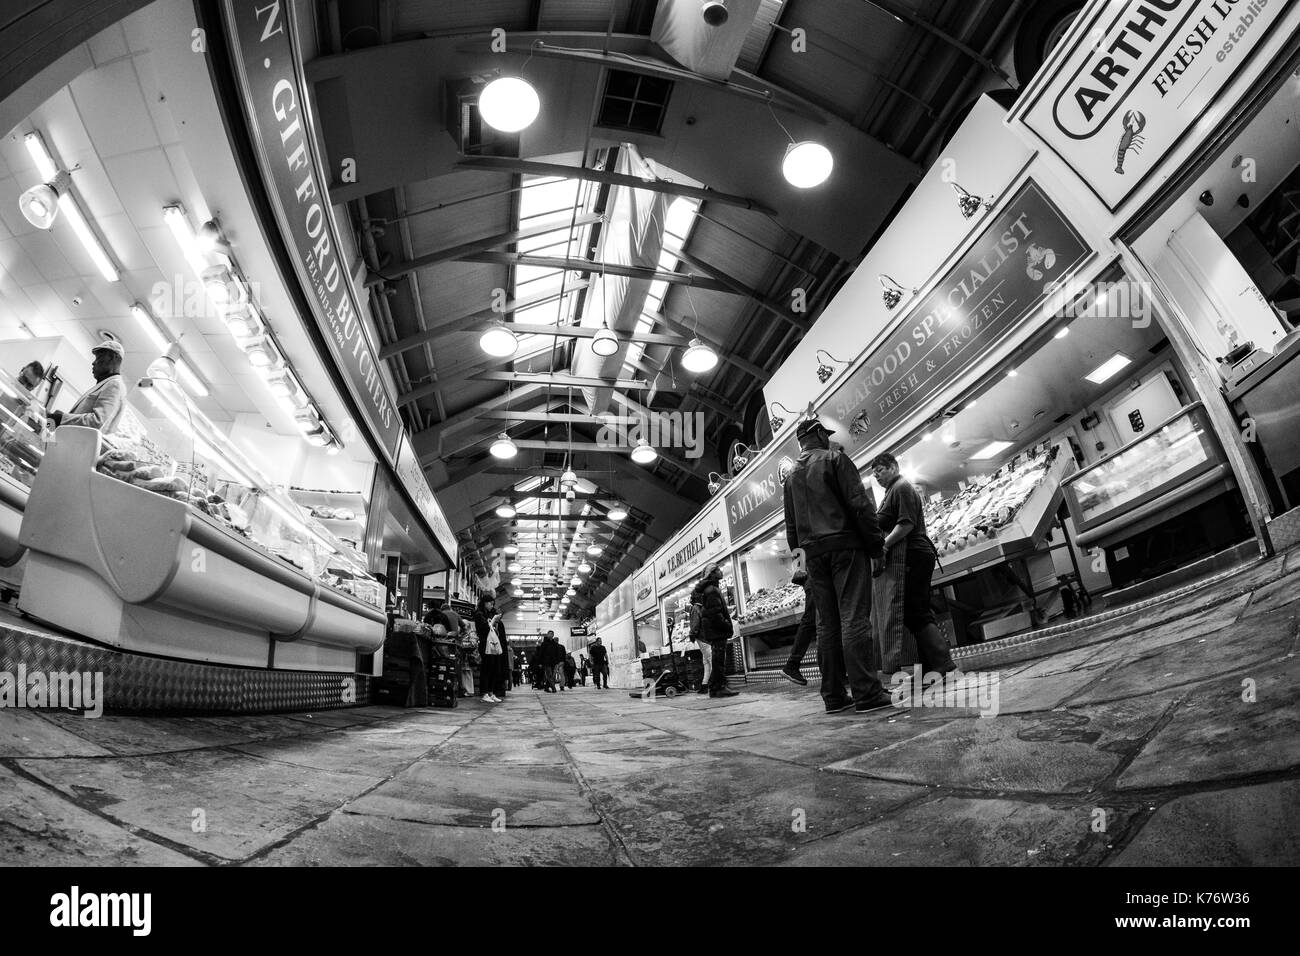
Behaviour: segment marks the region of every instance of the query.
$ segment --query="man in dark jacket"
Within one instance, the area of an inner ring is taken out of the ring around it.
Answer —
[[[603,646],[601,637],[597,637],[588,648],[588,652],[590,659],[590,667],[593,678],[594,685],[598,688],[602,687],[602,677],[604,682],[603,687],[608,690],[608,666],[607,649]]]
[[[553,631],[548,631],[544,637],[538,651],[539,662],[542,666],[543,678],[546,692],[556,693],[556,680],[558,679],[563,690],[562,674],[557,678],[557,666],[562,664],[564,657],[563,649]]]
[[[784,486],[784,505],[789,548],[803,548],[815,606],[819,669],[821,673],[821,692],[828,713],[842,712],[852,706],[861,713],[892,703],[878,679],[879,654],[871,635],[872,563],[883,559],[883,537],[879,528],[874,501],[851,460],[841,451],[830,449],[828,429],[816,418],[799,424],[796,432],[802,451]],[[851,696],[845,690],[843,675],[847,667]]]
[[[690,602],[702,605],[700,627],[702,639],[710,645],[713,663],[709,685],[709,698],[729,697],[738,695],[727,688],[725,669],[727,643],[734,633],[734,627],[727,604],[719,586],[724,574],[719,564],[711,564],[706,569],[703,577],[693,590]]]

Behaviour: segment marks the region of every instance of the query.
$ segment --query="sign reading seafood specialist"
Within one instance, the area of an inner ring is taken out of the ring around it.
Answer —
[[[634,574],[632,579],[633,605],[634,614],[638,616],[652,609],[656,606],[658,595],[656,580],[655,564],[652,560],[647,563]]]
[[[1294,27],[1297,12],[1284,0],[1092,0],[1060,44],[1068,53],[1057,52],[1013,113],[1079,175],[1111,212],[1119,208],[1191,130],[1222,90],[1249,64],[1254,53],[1285,19]]]
[[[1049,296],[1092,253],[1086,242],[1030,178],[930,291],[910,309],[906,318],[871,353],[867,358],[816,410],[821,420],[836,433],[832,440],[853,455],[908,423],[914,411],[958,381],[963,371],[1028,320]]]
[[[276,0],[260,3],[226,1],[223,15],[231,35],[233,57],[242,88],[245,109],[258,151],[263,177],[302,286],[334,360],[391,466],[396,462],[398,442],[405,431],[364,328],[363,311],[346,264],[340,260],[338,234],[331,212],[321,158],[311,133],[312,125],[298,54],[292,39],[291,5]]]

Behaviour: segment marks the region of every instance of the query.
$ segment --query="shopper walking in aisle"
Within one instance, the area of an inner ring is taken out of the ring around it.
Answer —
[[[783,488],[788,547],[803,549],[815,604],[818,663],[821,674],[821,693],[828,713],[838,713],[852,706],[861,713],[892,703],[878,679],[879,655],[870,630],[872,563],[883,560],[883,543],[873,499],[848,455],[829,446],[830,431],[815,417],[799,424],[796,433],[802,450]],[[843,675],[847,669],[850,686],[846,689]]]
[[[565,655],[564,666],[564,672],[566,687],[573,688],[576,682],[577,669],[577,665],[571,653]]]
[[[724,574],[719,564],[709,564],[702,578],[692,591],[691,602],[701,605],[701,619],[700,630],[705,643],[709,643],[712,666],[708,685],[710,699],[737,696],[736,692],[729,690],[726,683],[725,668],[727,643],[734,634],[734,627],[726,601],[719,586]]]
[[[816,608],[809,581],[809,576],[805,570],[798,570],[791,576],[791,583],[804,588],[804,611],[798,624],[793,645],[786,663],[780,671],[781,675],[790,681],[801,686],[807,686],[807,679],[802,676],[801,669],[802,663],[808,649],[816,635]]]
[[[461,621],[459,628],[458,644],[461,684],[461,695],[462,699],[475,696],[474,674],[479,665],[478,643],[468,621]]]
[[[590,657],[594,686],[598,688],[602,687],[602,677],[604,681],[603,687],[608,690],[608,668],[607,651],[602,642],[602,638],[597,637],[588,648],[588,653]]]
[[[578,673],[581,686],[586,686],[586,681],[588,670],[588,661],[585,655],[580,655],[579,660]]]
[[[496,692],[505,690],[500,687],[500,673],[504,659],[504,632],[501,615],[496,611],[494,598],[491,594],[480,597],[474,617],[474,622],[478,640],[478,651],[480,658],[480,681],[483,694],[481,699],[487,703],[500,703],[502,698]]]
[[[902,586],[902,624],[914,637],[923,671],[944,674],[956,670],[948,645],[938,628],[930,603],[931,580],[937,557],[936,549],[927,534],[921,499],[914,486],[901,476],[897,459],[891,453],[881,453],[872,460],[871,468],[876,481],[885,490],[878,513],[881,530],[885,533],[886,563],[891,566],[901,563],[904,570]]]
[[[545,635],[539,650],[539,659],[542,669],[546,692],[556,693],[556,669],[563,659],[563,649],[555,636],[554,631],[548,631]]]
[[[702,599],[697,590],[693,589],[687,611],[688,617],[687,627],[688,639],[694,642],[701,653],[702,665],[702,675],[697,693],[704,694],[709,693],[712,675],[712,646],[704,637],[702,629],[703,610]]]

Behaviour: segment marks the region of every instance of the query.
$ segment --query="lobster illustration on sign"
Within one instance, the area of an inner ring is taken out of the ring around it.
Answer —
[[[849,428],[849,433],[856,436],[866,433],[870,426],[870,419],[864,410],[854,417],[850,423]]]
[[[1045,266],[1047,270],[1053,269],[1056,262],[1056,255],[1053,249],[1040,247],[1036,244],[1032,243],[1028,246],[1026,258],[1027,263],[1026,270],[1027,277],[1037,282],[1043,278],[1044,273],[1038,266]]]
[[[1127,153],[1131,150],[1136,153],[1140,151],[1145,138],[1140,135],[1146,124],[1145,116],[1141,112],[1134,110],[1128,110],[1122,118],[1123,132],[1120,138],[1116,156],[1117,164],[1115,170],[1117,174],[1124,174],[1124,165]]]

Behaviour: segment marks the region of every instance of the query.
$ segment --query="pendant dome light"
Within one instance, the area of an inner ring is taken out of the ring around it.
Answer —
[[[614,521],[624,521],[628,516],[628,512],[625,505],[621,502],[615,502],[608,512],[608,517]]]
[[[504,358],[512,355],[518,350],[518,341],[514,333],[501,320],[493,320],[485,330],[479,340],[480,348],[490,356]]]
[[[481,118],[487,125],[501,132],[512,133],[522,131],[535,121],[540,111],[540,100],[535,88],[521,77],[501,76],[488,83],[479,95],[478,105]]]
[[[490,447],[490,453],[495,457],[499,459],[507,459],[515,457],[518,451],[517,447],[507,433],[503,431],[493,443]]]
[[[603,551],[603,546],[593,543],[586,548],[587,555],[594,557],[600,555]]]
[[[608,327],[603,319],[602,326],[594,335],[591,346],[594,353],[599,356],[606,357],[614,355],[618,350],[620,343],[618,338]]]
[[[687,371],[698,374],[712,370],[718,363],[717,353],[698,338],[692,338],[682,356],[681,361],[682,365]]]
[[[631,453],[632,461],[638,464],[645,465],[653,463],[658,456],[656,450],[643,438],[638,440],[637,445]]]
[[[587,574],[591,572],[592,566],[585,560],[578,565],[577,569],[579,574]]]
[[[495,511],[496,515],[503,518],[513,518],[516,514],[516,510],[510,501],[506,501],[496,507]]]
[[[788,148],[782,164],[782,172],[787,181],[796,188],[805,189],[819,186],[827,180],[832,172],[834,163],[832,154],[824,145],[810,141],[793,143]]]

